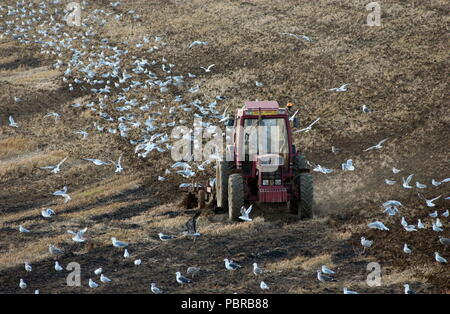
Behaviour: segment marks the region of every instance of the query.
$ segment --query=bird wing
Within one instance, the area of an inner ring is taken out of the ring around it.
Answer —
[[[248,216],[250,213],[252,209],[253,205],[253,204],[249,206],[249,207],[245,212],[246,215]]]

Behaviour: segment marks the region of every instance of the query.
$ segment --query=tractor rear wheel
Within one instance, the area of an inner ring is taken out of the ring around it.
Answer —
[[[224,209],[226,209],[228,204],[228,181],[230,169],[229,162],[225,161],[221,161],[217,163],[216,172],[216,195],[217,207]]]
[[[242,176],[239,174],[233,174],[229,176],[228,187],[228,196],[229,218],[231,220],[238,220],[240,213],[241,207],[244,206],[244,185]]]
[[[301,173],[299,178],[300,190],[300,199],[298,202],[298,217],[301,219],[307,219],[312,218],[313,214],[313,205],[314,201],[313,196],[313,178],[312,174],[308,173]]]

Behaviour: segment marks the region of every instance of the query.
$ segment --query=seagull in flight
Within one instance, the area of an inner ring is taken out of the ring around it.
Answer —
[[[83,229],[76,232],[72,231],[73,230],[68,230],[67,232],[72,235],[73,235],[72,240],[79,243],[85,242],[85,239],[83,238],[84,234],[87,230],[87,227]]]
[[[321,119],[319,118],[318,118],[313,122],[308,126],[308,127],[301,129],[297,131],[296,132],[296,133],[303,132],[307,133],[308,132],[313,128],[311,127]]]
[[[215,64],[213,64],[209,65],[207,68],[203,67],[199,67],[202,69],[207,73],[211,72],[211,68],[215,66]]]
[[[191,48],[198,45],[208,45],[208,42],[198,41],[193,41],[189,46],[189,48]]]
[[[60,196],[64,197],[65,201],[66,204],[70,199],[71,201],[71,198],[69,194],[67,194],[67,186],[64,186],[63,189],[57,191],[52,194],[56,196]]]
[[[109,163],[96,159],[89,158],[85,158],[83,159],[91,162],[95,164],[96,165],[101,166],[105,165],[109,165]]]
[[[342,92],[346,92],[348,90],[347,86],[351,85],[349,84],[345,84],[341,85],[341,86],[337,88],[333,88],[329,89],[329,91]]]
[[[335,273],[335,272],[327,267],[328,266],[322,265],[321,269],[322,273],[330,275],[334,275]]]
[[[64,159],[60,161],[57,165],[53,166],[51,166],[39,167],[42,169],[48,169],[52,171],[50,172],[55,174],[59,172],[60,172],[60,168],[62,164],[66,161],[68,157],[65,157]]]
[[[297,109],[293,115],[289,117],[289,121],[293,121],[295,117],[299,111],[301,109],[298,109],[298,111]]]
[[[379,142],[379,143],[364,150],[365,151],[369,151],[375,149],[380,149],[382,148],[382,144],[389,139],[387,138],[384,139]]]
[[[413,176],[414,176],[414,174],[410,174],[406,179],[402,178],[403,184],[402,183],[403,188],[407,189],[411,189],[413,187],[410,184],[411,181]]]
[[[253,206],[253,204],[249,206],[247,210],[244,205],[243,207],[242,205],[241,209],[240,214],[241,212],[241,216],[237,217],[240,219],[244,221],[245,221],[249,222],[253,220],[249,217],[249,216]]]
[[[430,207],[435,207],[434,201],[438,200],[442,195],[439,196],[429,200],[425,199],[419,192],[418,195],[418,196],[425,201],[427,206]]]
[[[115,171],[115,173],[122,173],[124,169],[123,168],[121,164],[121,160],[123,155],[121,155],[118,160],[116,164],[114,161],[110,160],[112,164],[114,164],[116,168]]]

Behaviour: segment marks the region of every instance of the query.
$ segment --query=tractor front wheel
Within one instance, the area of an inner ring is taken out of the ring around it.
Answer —
[[[230,169],[228,161],[221,161],[217,163],[216,170],[216,193],[217,207],[224,209],[226,209],[228,204],[228,185],[229,171]]]
[[[240,174],[233,174],[229,176],[228,187],[228,196],[229,218],[231,220],[238,220],[240,213],[241,207],[244,206],[244,188],[243,179]]]

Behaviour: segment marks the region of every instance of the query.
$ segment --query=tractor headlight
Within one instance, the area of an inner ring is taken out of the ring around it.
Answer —
[[[263,185],[269,185],[269,180],[261,180],[263,181]]]
[[[275,185],[281,185],[282,183],[281,184],[281,179],[277,179],[276,181],[275,179]]]

